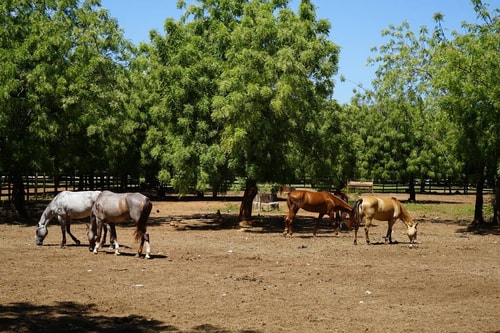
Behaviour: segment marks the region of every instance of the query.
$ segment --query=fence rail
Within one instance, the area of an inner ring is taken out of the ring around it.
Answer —
[[[103,175],[89,176],[91,175],[61,175],[56,177],[44,175],[36,175],[34,176],[26,176],[22,177],[25,195],[26,200],[37,200],[48,196],[52,197],[54,194],[64,190],[74,191],[89,190],[99,190],[128,191],[137,191],[140,187],[139,180],[130,176],[122,177]],[[0,176],[0,201],[12,201],[13,189],[14,187],[12,178],[8,176]]]
[[[36,200],[48,197],[52,197],[57,193],[64,190],[76,191],[83,190],[110,190],[118,192],[129,191],[143,191],[139,179],[128,176],[120,177],[102,174],[100,175],[60,175],[56,177],[44,175],[24,176],[23,181],[26,200]],[[421,193],[438,194],[475,194],[476,190],[474,185],[454,182],[434,181],[426,180],[425,182],[415,182],[415,190],[417,194]],[[400,182],[381,182],[373,181],[373,193],[409,193],[409,184]],[[11,177],[7,176],[0,176],[0,202],[7,201],[12,201],[13,183]],[[305,180],[304,182],[295,184],[288,184],[292,187],[297,188],[303,188],[320,189]],[[493,194],[493,187],[487,186],[483,189],[483,194]],[[364,192],[364,189],[353,189],[354,192]],[[335,189],[320,187],[324,189],[333,191]]]
[[[451,182],[443,181],[425,180],[424,182],[418,181],[415,182],[415,193],[420,194],[476,194],[476,189],[475,184],[468,184],[461,182]],[[363,193],[367,192],[380,193],[409,193],[409,185],[407,182],[391,181],[375,181],[373,183],[373,189],[362,186],[357,188],[355,187],[347,186],[345,190],[349,187],[349,191]],[[316,186],[312,185],[307,180],[303,182],[290,184],[291,187],[298,188],[305,188],[318,189]],[[485,184],[485,188],[483,190],[483,194],[493,194],[494,191],[492,186]],[[322,186],[321,189],[333,191],[336,189],[334,187]],[[360,181],[357,183],[364,183],[366,182]]]

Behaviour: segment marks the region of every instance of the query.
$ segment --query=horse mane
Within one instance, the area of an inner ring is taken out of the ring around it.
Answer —
[[[416,225],[408,211],[406,209],[397,198],[393,197],[392,196],[393,201],[397,204],[400,211],[400,215],[399,218],[405,223],[407,227],[411,227]]]

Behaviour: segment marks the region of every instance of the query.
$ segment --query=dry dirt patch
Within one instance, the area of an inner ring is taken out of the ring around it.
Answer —
[[[70,245],[61,249],[59,227],[52,223],[44,246],[36,246],[34,240],[34,224],[15,223],[5,218],[0,222],[0,250],[3,256],[0,266],[2,291],[0,295],[0,332],[48,332],[57,331],[80,332],[155,332],[159,331],[192,332],[499,332],[498,309],[500,305],[500,240],[496,229],[479,234],[468,232],[465,225],[420,217],[419,245],[409,246],[402,223],[396,222],[393,238],[400,242],[393,245],[380,244],[388,226],[378,222],[370,230],[370,236],[379,244],[368,246],[360,238],[359,245],[353,246],[353,232],[344,232],[335,238],[325,218],[317,238],[311,235],[312,215],[299,212],[295,225],[295,237],[282,237],[284,203],[279,211],[257,214],[254,228],[240,228],[236,220],[239,202],[219,201],[155,202],[150,221],[153,260],[134,258],[137,245],[133,240],[131,225],[119,226],[117,230],[123,254],[117,257],[107,250],[94,255],[87,250],[84,223],[74,224],[74,233],[83,241],[81,246]]]

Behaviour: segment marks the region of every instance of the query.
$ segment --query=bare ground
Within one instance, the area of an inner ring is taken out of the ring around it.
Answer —
[[[35,220],[43,206],[37,207],[32,223],[20,223],[4,214],[0,220],[0,284],[0,332],[15,332],[248,332],[500,332],[498,317],[500,302],[500,236],[497,228],[475,232],[468,231],[466,222],[447,216],[436,219],[432,211],[413,217],[419,221],[419,244],[409,245],[401,222],[396,223],[393,238],[400,242],[389,246],[381,243],[387,227],[386,223],[376,223],[369,231],[374,245],[365,245],[363,231],[358,246],[353,246],[353,232],[343,232],[336,238],[326,220],[322,224],[318,237],[312,237],[312,215],[301,211],[295,222],[295,237],[282,237],[284,202],[279,212],[263,212],[249,228],[240,227],[236,221],[239,201],[174,201],[154,202],[149,229],[154,257],[150,260],[134,257],[138,245],[132,240],[133,226],[128,224],[117,228],[122,254],[116,257],[108,248],[97,255],[88,252],[85,223],[74,223],[73,230],[83,244],[59,247],[61,236],[58,225],[52,224],[43,246],[36,246],[34,240]],[[433,201],[455,202],[459,205],[472,199],[466,196],[431,197]]]

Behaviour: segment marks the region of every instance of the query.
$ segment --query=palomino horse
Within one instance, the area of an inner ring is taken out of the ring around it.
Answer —
[[[367,196],[357,200],[353,207],[353,210],[349,224],[349,230],[352,226],[352,223],[355,222],[355,235],[354,244],[357,244],[357,234],[360,223],[363,217],[366,217],[365,228],[366,242],[370,245],[369,234],[369,229],[373,219],[381,221],[388,221],[388,230],[385,238],[385,242],[392,243],[392,227],[398,218],[405,223],[408,229],[407,233],[411,243],[416,242],[417,232],[417,223],[415,223],[408,212],[396,198],[383,198],[371,196]]]
[[[36,245],[43,245],[43,241],[48,233],[47,227],[50,221],[56,216],[61,226],[62,236],[61,246],[66,245],[66,232],[70,235],[74,242],[79,245],[80,241],[71,233],[70,229],[72,219],[82,219],[90,216],[92,206],[97,197],[102,192],[98,191],[82,191],[78,192],[62,191],[53,198],[44,211],[38,223],[36,231]],[[113,228],[111,231],[111,243],[116,236]],[[104,239],[107,237],[104,234]]]
[[[101,236],[104,222],[112,225],[133,220],[136,224],[135,237],[136,241],[140,241],[137,256],[141,255],[144,244],[146,244],[146,253],[145,258],[150,259],[150,247],[149,234],[147,231],[147,222],[152,208],[152,204],[149,198],[139,193],[115,193],[108,191],[103,191],[97,198],[92,208],[91,217],[91,225],[88,232],[89,246],[89,250],[97,254],[100,246]],[[115,254],[119,254],[119,244],[115,239]]]
[[[296,190],[289,193],[287,199],[287,203],[289,210],[288,214],[285,217],[285,226],[284,235],[288,234],[292,235],[292,225],[294,218],[298,211],[301,208],[307,211],[320,213],[314,227],[313,233],[315,236],[319,223],[319,222],[324,215],[328,215],[335,229],[336,234],[338,234],[338,223],[336,222],[335,215],[338,210],[351,213],[352,207],[346,202],[329,192],[324,191],[320,192],[316,192],[300,190]]]

